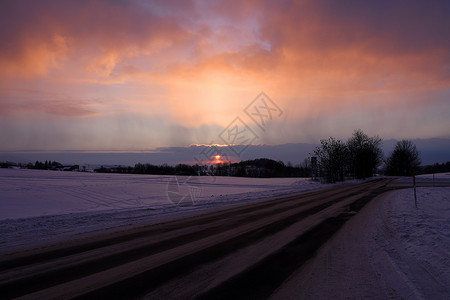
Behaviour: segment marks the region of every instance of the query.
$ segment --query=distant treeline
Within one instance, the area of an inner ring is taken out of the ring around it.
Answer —
[[[143,174],[166,175],[174,175],[203,176],[207,175],[214,176],[254,177],[307,177],[311,176],[311,169],[307,164],[294,166],[290,164],[285,164],[281,161],[277,161],[269,159],[263,158],[261,159],[249,160],[236,163],[225,163],[210,165],[193,165],[179,164],[175,166],[145,164],[139,163],[134,166],[124,167],[120,166],[111,168],[102,167],[94,171],[104,173],[120,173]]]
[[[421,166],[417,172],[417,174],[428,174],[439,173],[450,172],[450,161],[445,162],[447,163],[441,163],[443,164],[436,163],[432,165]]]
[[[248,160],[235,163],[226,163],[211,165],[195,165],[179,164],[175,166],[170,166],[166,164],[161,165],[145,164],[139,163],[134,166],[102,167],[94,170],[95,172],[104,173],[152,174],[153,175],[176,175],[199,176],[223,176],[246,177],[312,177],[312,169],[306,159],[303,164],[294,166],[289,163],[285,164],[281,161],[263,158],[261,159]],[[0,162],[0,168],[6,168],[17,167],[27,169],[54,170],[75,171],[82,171],[86,169],[81,168],[77,165],[72,165],[66,166],[58,162],[50,161],[30,163],[25,164],[10,162]],[[416,174],[426,174],[450,172],[450,161],[445,163],[422,166],[416,170]]]
[[[27,169],[51,170],[64,170],[68,171],[79,170],[79,165],[68,165],[66,166],[58,162],[49,160],[50,161],[46,160],[45,162],[37,161],[34,164],[30,163],[24,164],[11,162],[5,161],[7,162],[0,162],[0,168],[6,168],[17,167]]]

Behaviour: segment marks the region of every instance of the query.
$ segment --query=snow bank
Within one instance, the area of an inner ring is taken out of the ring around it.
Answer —
[[[394,193],[390,201],[391,207],[386,211],[387,223],[398,250],[393,251],[403,252],[401,256],[392,255],[393,262],[399,267],[399,272],[403,273],[414,297],[431,299],[432,298],[439,299],[450,298],[450,188],[417,188],[417,196],[418,208],[414,206],[414,195],[412,189],[402,190]],[[388,254],[391,248],[387,248]]]

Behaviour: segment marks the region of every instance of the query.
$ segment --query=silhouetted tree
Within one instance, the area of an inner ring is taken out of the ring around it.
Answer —
[[[349,163],[348,165],[350,173],[352,173],[355,178],[365,178],[373,176],[377,168],[381,164],[383,157],[383,153],[381,147],[382,140],[379,136],[370,137],[361,130],[359,129],[354,132],[352,137],[347,141],[347,145],[349,153]]]
[[[413,170],[417,170],[420,166],[421,162],[418,151],[414,143],[408,140],[402,140],[397,142],[393,151],[387,159],[386,162],[386,173],[389,175],[404,176],[408,176],[412,175]]]
[[[321,140],[321,146],[316,147],[314,152],[318,159],[319,166],[328,182],[333,183],[337,181],[344,181],[344,173],[345,165],[347,160],[348,152],[347,146],[342,141],[334,139],[335,138],[331,137],[326,140]]]
[[[0,162],[0,168],[7,168],[15,166],[17,166],[17,164],[13,162],[6,161],[4,162]]]

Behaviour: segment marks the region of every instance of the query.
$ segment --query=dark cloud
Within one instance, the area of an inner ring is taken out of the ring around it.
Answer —
[[[372,67],[376,73],[380,67],[386,69],[392,68],[395,73],[399,68],[404,72],[422,73],[443,79],[448,78],[450,59],[450,10],[448,1],[359,1],[355,0],[335,1],[305,1],[252,1],[243,5],[236,1],[220,1],[221,13],[234,20],[240,15],[241,21],[251,14],[258,19],[260,39],[268,43],[271,49],[271,57],[277,56],[276,64],[284,64],[283,57],[287,51],[299,54],[297,68],[332,68],[336,65],[342,68],[338,60],[343,54],[354,58],[346,62],[348,68]],[[374,65],[369,64],[366,60],[371,61]],[[313,55],[317,59],[310,60]],[[305,56],[305,62],[300,58]]]

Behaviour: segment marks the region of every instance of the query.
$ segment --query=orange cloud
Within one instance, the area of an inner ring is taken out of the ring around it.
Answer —
[[[119,58],[133,56],[130,52],[143,53],[149,53],[150,49],[176,44],[187,36],[187,32],[169,17],[161,17],[142,7],[125,2],[98,1],[90,2],[67,1],[66,3],[56,3],[49,1],[34,3],[16,1],[12,3],[7,3],[3,5],[1,17],[9,26],[0,29],[0,36],[4,42],[0,50],[0,62],[3,67],[1,73],[8,75],[25,75],[32,76],[44,74],[57,65],[58,60],[63,59],[70,53],[69,59],[80,59],[88,61],[88,71],[104,73],[112,70]]]
[[[67,56],[68,47],[66,39],[60,35],[56,34],[47,41],[35,40],[32,38],[21,41],[21,46],[16,53],[6,56],[0,56],[0,65],[1,73],[8,75],[26,76],[27,77],[34,75],[42,75],[47,73],[49,68],[57,68],[61,60],[62,60]]]

